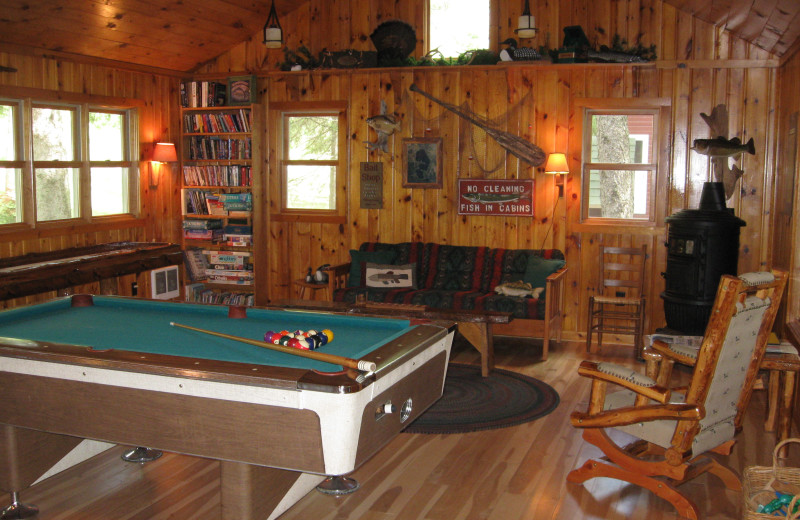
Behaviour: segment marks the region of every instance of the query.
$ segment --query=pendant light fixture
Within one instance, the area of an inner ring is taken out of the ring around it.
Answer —
[[[282,30],[278,19],[274,0],[272,2],[272,3],[268,18],[263,28],[263,43],[268,48],[279,48],[283,45]]]
[[[524,5],[523,13],[519,18],[518,27],[515,31],[519,38],[531,38],[535,37],[538,31],[536,27],[535,17],[530,13],[529,0],[525,0]]]

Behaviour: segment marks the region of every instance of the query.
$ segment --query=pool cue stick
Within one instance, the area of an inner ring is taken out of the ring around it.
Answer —
[[[337,355],[287,347],[266,342],[198,328],[173,322],[169,325],[233,340],[297,356],[304,357],[324,362],[341,365],[348,368],[369,372],[374,372],[377,368],[376,363],[363,360],[357,360]]]

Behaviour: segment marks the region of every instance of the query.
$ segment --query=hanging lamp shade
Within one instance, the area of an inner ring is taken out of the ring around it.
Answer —
[[[523,12],[518,21],[518,27],[515,31],[519,38],[531,38],[535,37],[538,31],[536,27],[535,17],[530,13],[529,0],[525,0]]]
[[[283,44],[282,33],[282,29],[278,20],[275,4],[273,0],[267,20],[263,28],[263,42],[266,48],[280,48]]]

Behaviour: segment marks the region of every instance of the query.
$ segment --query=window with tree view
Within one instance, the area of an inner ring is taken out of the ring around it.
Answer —
[[[441,53],[443,57],[454,58],[469,50],[489,49],[490,10],[491,0],[429,0],[429,47],[430,51],[437,50]]]
[[[0,102],[0,136],[4,136],[0,141],[0,225],[22,222],[22,209],[19,199],[21,191],[21,168],[22,164],[20,160],[19,112],[19,106],[15,103]]]
[[[584,125],[583,174],[583,213],[585,219],[607,219],[651,221],[654,215],[654,187],[657,169],[656,148],[657,111],[632,110],[626,111],[609,111],[587,110]]]
[[[308,113],[299,114],[285,113],[283,117],[284,125],[284,153],[283,164],[284,210],[320,210],[331,211],[337,209],[337,175],[339,168],[340,115],[336,114],[316,113],[312,114]]]
[[[132,213],[136,199],[136,177],[132,174],[136,169],[131,137],[135,123],[133,109],[94,108],[86,103],[74,104],[64,103],[54,104],[21,99],[0,101],[0,217],[0,224],[44,222]],[[27,151],[22,145],[22,135],[30,136],[30,147]]]

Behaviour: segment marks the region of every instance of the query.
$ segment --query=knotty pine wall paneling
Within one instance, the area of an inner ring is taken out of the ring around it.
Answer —
[[[79,97],[98,96],[139,100],[139,127],[140,159],[144,158],[148,145],[157,140],[167,140],[178,143],[178,77],[122,70],[99,64],[72,61],[33,54],[0,53],[0,64],[17,69],[17,72],[0,72],[0,96],[3,91],[18,93],[27,89],[37,89]],[[102,219],[91,225],[81,222],[60,225],[49,223],[24,231],[0,231],[0,258],[117,241],[179,241],[181,207],[177,167],[163,167],[162,172],[172,171],[161,179],[158,189],[151,189],[148,182],[148,164],[141,161],[140,210],[137,218]],[[138,282],[139,295],[149,295],[149,277],[146,273],[140,276],[130,275],[121,277],[118,284],[120,294],[130,294],[131,283]],[[1,307],[10,307],[34,302],[53,297],[55,292],[0,303]],[[76,292],[100,292],[98,283],[74,288]]]
[[[693,139],[710,137],[709,129],[699,115],[724,102],[730,114],[729,135],[755,139],[757,153],[738,162],[746,173],[727,205],[748,223],[741,233],[740,271],[762,269],[771,266],[771,218],[775,156],[782,135],[775,130],[778,99],[778,59],[751,45],[658,0],[570,0],[555,6],[540,2],[532,6],[541,30],[533,45],[559,46],[566,25],[582,25],[591,43],[609,45],[617,32],[631,43],[657,44],[658,61],[642,66],[582,64],[571,65],[515,64],[490,66],[308,71],[284,73],[276,71],[284,53],[266,50],[258,42],[260,34],[207,64],[202,72],[219,73],[246,71],[259,74],[269,101],[344,101],[349,105],[348,184],[347,219],[345,226],[270,221],[270,299],[287,297],[291,280],[304,274],[306,267],[349,259],[347,251],[370,239],[391,242],[420,240],[454,244],[563,249],[569,266],[564,327],[566,339],[583,340],[587,295],[597,290],[596,255],[601,242],[631,247],[648,244],[648,331],[664,324],[661,297],[664,285],[666,229],[662,220],[651,226],[589,226],[580,221],[581,112],[574,104],[580,98],[667,98],[670,102],[669,120],[662,123],[668,139],[664,167],[656,196],[665,201],[665,215],[697,206],[704,182],[711,179],[707,158],[690,150]],[[407,90],[412,83],[454,106],[464,103],[484,117],[508,116],[503,129],[527,138],[548,152],[566,152],[571,166],[563,199],[558,198],[553,178],[505,153],[504,166],[489,178],[531,178],[535,180],[535,218],[467,217],[457,214],[457,178],[484,176],[469,160],[468,126],[437,105]],[[424,2],[352,2],[312,0],[281,20],[291,50],[304,43],[315,54],[322,50],[373,50],[368,34],[381,22],[395,17],[422,28]],[[440,191],[402,188],[402,138],[423,136],[444,138],[444,186]],[[384,209],[359,209],[358,163],[368,160],[384,163]],[[390,153],[367,152],[363,142],[376,139],[364,120],[379,113],[381,98],[402,123],[402,130],[389,138]],[[522,3],[500,1],[497,16],[498,42],[512,34]],[[270,161],[270,198],[276,195],[277,174]],[[319,31],[320,24],[337,25],[337,30]],[[416,57],[424,53],[419,30]],[[509,111],[525,100],[519,111]]]

